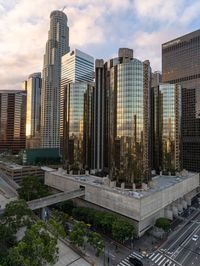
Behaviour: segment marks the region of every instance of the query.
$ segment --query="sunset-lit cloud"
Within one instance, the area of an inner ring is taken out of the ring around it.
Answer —
[[[41,71],[43,62],[43,56],[49,28],[49,16],[51,11],[57,9],[61,9],[66,6],[64,11],[68,17],[68,23],[70,30],[70,48],[79,48],[97,58],[102,58],[107,59],[116,54],[119,47],[126,47],[133,48],[135,57],[143,60],[148,59],[150,60],[153,70],[160,70],[161,66],[161,45],[162,43],[186,33],[198,29],[200,20],[199,17],[200,4],[199,0],[134,0],[66,0],[0,0],[0,81],[1,89],[19,89],[23,80],[31,73]]]

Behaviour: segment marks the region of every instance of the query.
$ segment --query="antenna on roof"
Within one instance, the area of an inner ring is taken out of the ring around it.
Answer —
[[[65,5],[62,10],[62,13],[66,7]]]

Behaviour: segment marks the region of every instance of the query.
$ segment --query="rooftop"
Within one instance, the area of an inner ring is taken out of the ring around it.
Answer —
[[[73,180],[83,185],[89,185],[99,187],[109,190],[113,192],[119,193],[129,197],[138,198],[148,197],[154,193],[164,190],[169,187],[173,186],[186,180],[194,177],[198,174],[185,171],[181,173],[177,174],[177,176],[172,176],[160,175],[153,177],[150,185],[151,186],[146,189],[124,189],[120,187],[116,187],[111,181],[110,184],[108,178],[103,178],[92,175],[77,175],[67,174],[66,170],[61,169],[57,171],[52,172],[54,173],[53,174],[64,177],[68,179]]]

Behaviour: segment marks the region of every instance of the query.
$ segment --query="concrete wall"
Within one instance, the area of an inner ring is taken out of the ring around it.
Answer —
[[[147,230],[154,225],[156,219],[160,217],[167,217],[171,218],[174,213],[172,206],[182,202],[184,198],[195,196],[197,187],[199,186],[199,175],[194,175],[189,178],[183,179],[171,186],[169,186],[163,189],[147,192],[144,197],[138,198],[122,194],[115,189],[107,187],[108,186],[90,184],[89,182],[80,181],[80,179],[75,180],[75,177],[71,177],[58,172],[45,172],[45,184],[63,191],[69,191],[79,189],[81,185],[85,187],[85,195],[84,199],[85,201],[95,205],[120,214],[125,216],[134,220],[137,227],[139,236],[143,234]],[[169,209],[167,213],[167,208]]]
[[[83,182],[78,182],[73,179],[68,178],[55,174],[55,172],[51,173],[45,172],[45,184],[63,191],[68,191],[75,190],[80,188],[80,186],[85,186],[85,200],[95,204],[126,216],[138,221],[140,220],[140,199],[129,197],[124,196],[123,194],[117,193],[112,189],[110,188],[99,186],[95,186],[90,184],[86,184]]]

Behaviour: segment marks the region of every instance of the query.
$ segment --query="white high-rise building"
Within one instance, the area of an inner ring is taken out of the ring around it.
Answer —
[[[94,58],[91,56],[75,48],[74,50],[66,54],[62,57],[61,78],[60,106],[60,141],[61,155],[62,153],[64,133],[64,111],[66,114],[66,110],[64,106],[65,99],[67,90],[71,91],[71,95],[74,100],[74,104],[68,104],[67,109],[71,109],[71,113],[73,112],[77,119],[79,115],[77,114],[83,114],[83,109],[84,93],[87,89],[88,85],[93,82],[94,76]],[[70,90],[67,89],[67,87],[70,83]],[[72,105],[74,106],[72,109]]]
[[[53,11],[50,15],[50,29],[48,33],[48,39],[46,45],[46,49],[44,57],[43,76],[42,86],[41,101],[41,141],[42,147],[46,148],[59,147],[60,135],[59,137],[60,117],[60,88],[61,66],[61,57],[65,54],[69,52],[69,29],[67,25],[67,17],[65,13],[61,11]]]

